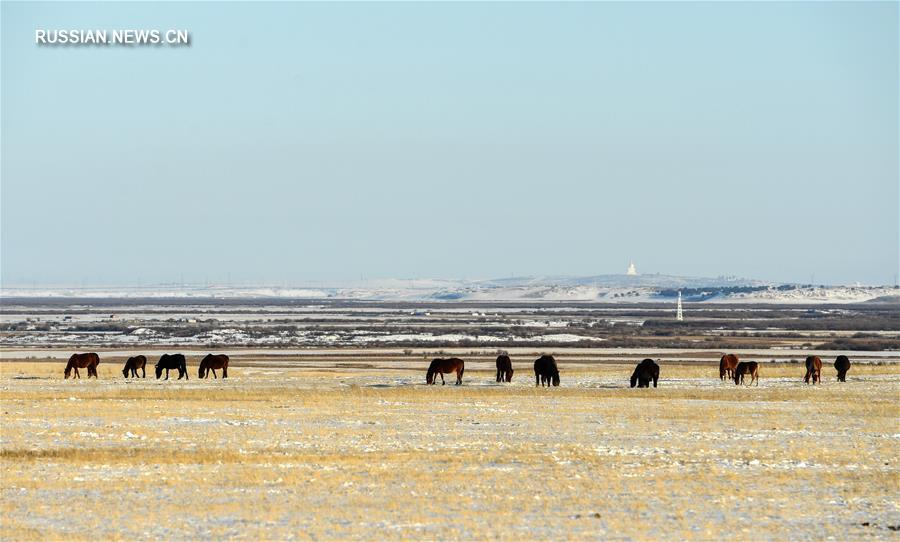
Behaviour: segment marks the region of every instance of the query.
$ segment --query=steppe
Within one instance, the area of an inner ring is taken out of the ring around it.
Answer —
[[[125,352],[101,352],[100,379],[62,380],[66,350],[47,349],[35,355],[7,349],[0,364],[0,474],[0,540],[160,539],[181,540],[231,538],[257,540],[306,539],[828,539],[869,538],[896,539],[900,527],[898,457],[900,446],[900,366],[891,355],[866,353],[868,361],[854,364],[846,383],[838,383],[827,358],[822,386],[803,385],[803,366],[763,351],[760,386],[742,388],[718,379],[714,352],[663,354],[659,389],[629,389],[626,382],[639,352],[591,363],[583,350],[554,351],[561,363],[562,386],[536,389],[529,365],[537,352],[511,350],[516,370],[512,384],[496,384],[489,350],[469,357],[463,386],[424,386],[427,352],[397,353],[397,363],[383,352],[335,351],[302,361],[280,351],[235,351],[228,380],[198,380],[195,356],[190,356],[190,380],[123,379],[120,368]]]

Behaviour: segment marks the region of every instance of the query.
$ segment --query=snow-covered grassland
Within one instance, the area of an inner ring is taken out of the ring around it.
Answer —
[[[898,459],[900,448],[900,365],[854,364],[846,383],[837,383],[828,359],[823,386],[804,386],[800,364],[762,364],[760,387],[738,387],[718,380],[714,362],[663,363],[658,389],[627,389],[632,364],[569,363],[561,354],[562,386],[535,390],[528,357],[512,351],[516,372],[512,384],[497,385],[487,360],[467,364],[463,386],[424,386],[424,360],[371,364],[364,351],[347,354],[348,363],[329,363],[328,356],[299,368],[288,361],[275,364],[261,352],[236,356],[228,380],[199,380],[192,364],[188,381],[123,380],[118,358],[103,357],[99,380],[62,380],[60,361],[37,363],[5,357],[0,369],[3,420],[0,435],[0,539],[266,539],[707,539],[895,539],[900,525]]]

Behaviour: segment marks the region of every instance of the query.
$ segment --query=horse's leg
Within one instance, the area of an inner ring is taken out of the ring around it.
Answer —
[[[440,374],[442,381],[442,385],[445,385],[445,380],[443,374],[444,373],[437,373]]]
[[[212,371],[213,376],[214,374],[214,379],[217,379],[217,375],[215,369],[211,369]]]
[[[227,365],[222,368],[223,372],[223,379],[227,378]]]
[[[145,366],[142,366],[142,378],[144,378],[146,377],[146,373]],[[136,377],[136,372],[135,375]]]

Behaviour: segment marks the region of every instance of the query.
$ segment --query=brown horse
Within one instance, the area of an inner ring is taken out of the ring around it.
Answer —
[[[543,355],[534,362],[534,369],[536,380],[536,386],[559,386],[560,382],[559,370],[555,358],[550,355]]]
[[[729,380],[734,379],[734,371],[739,361],[738,357],[732,353],[721,356],[719,369],[720,371],[720,380],[724,381],[727,375]]]
[[[92,376],[98,378],[96,366],[101,362],[97,353],[87,353],[79,354],[75,353],[70,357],[64,373],[65,379],[69,378],[72,371],[74,368],[74,378],[80,378],[78,368],[87,368],[88,372],[88,379]]]
[[[511,382],[512,377],[514,372],[511,360],[508,355],[499,355],[496,360],[496,382]]]
[[[147,360],[144,355],[139,355],[137,356],[129,357],[124,366],[123,371],[123,375],[126,379],[130,376],[137,378],[137,369],[141,370],[142,374],[141,378],[146,378],[145,368]]]
[[[821,359],[817,356],[808,356],[805,361],[806,371],[804,378],[805,383],[809,384],[811,379],[813,384],[820,383],[822,363]]]
[[[435,375],[440,374],[442,381],[442,386],[446,383],[443,375],[455,372],[457,376],[456,385],[461,385],[464,368],[464,360],[457,358],[451,358],[443,359],[437,358],[432,361],[427,371],[426,380],[427,384],[432,385],[436,383]]]
[[[846,382],[846,375],[850,368],[851,364],[849,358],[845,355],[838,355],[834,363],[834,366],[837,371],[837,378],[839,382]]]
[[[200,363],[198,373],[199,378],[207,378],[210,370],[215,378],[217,378],[215,371],[217,369],[221,369],[223,373],[223,379],[227,377],[227,370],[229,362],[229,357],[223,354],[217,355],[207,354]]]
[[[734,380],[736,385],[744,384],[744,375],[748,373],[751,377],[750,386],[755,380],[758,387],[758,378],[759,366],[757,362],[753,361],[747,362],[739,362],[734,371]]]

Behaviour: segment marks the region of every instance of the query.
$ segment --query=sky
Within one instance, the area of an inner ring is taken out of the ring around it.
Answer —
[[[4,286],[57,285],[148,285],[156,283],[292,283],[387,278],[485,278],[622,273],[632,259],[640,272],[698,276],[730,275],[782,282],[895,284],[900,263],[900,142],[898,138],[898,3],[184,3],[3,3],[0,39],[0,281]],[[190,47],[49,47],[35,45],[35,29],[122,29],[189,29]]]

